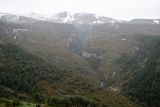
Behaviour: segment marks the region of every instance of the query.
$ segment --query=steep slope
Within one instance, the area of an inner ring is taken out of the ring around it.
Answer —
[[[102,81],[102,85],[103,85],[114,91],[122,93],[125,92],[128,96],[132,98],[136,101],[145,105],[156,107],[159,106],[158,100],[159,94],[158,95],[159,85],[159,76],[158,72],[159,66],[158,68],[159,58],[159,47],[158,49],[159,43],[159,37],[160,31],[159,33],[160,26],[151,24],[113,24],[105,24],[103,25],[98,25],[93,28],[93,32],[90,34],[92,35],[87,44],[84,50],[86,53],[84,54],[89,63],[95,67],[97,67],[98,76],[100,81]]]
[[[136,23],[134,24],[141,23],[154,24],[160,24],[160,19],[134,19],[128,22],[132,23]]]
[[[47,97],[54,95],[60,96],[67,95],[81,95],[95,100],[99,100],[109,106],[118,107],[116,106],[129,107],[136,107],[137,105],[120,94],[124,92],[130,97],[151,106],[158,105],[159,93],[158,95],[159,85],[158,62],[157,60],[159,55],[158,44],[159,40],[157,39],[160,34],[160,26],[159,24],[144,22],[124,22],[126,23],[115,22],[111,19],[100,18],[103,20],[110,21],[105,24],[89,24],[98,19],[92,14],[78,14],[75,15],[77,22],[82,21],[87,24],[79,24],[55,23],[47,21],[36,20],[31,18],[23,17],[9,16],[4,16],[0,22],[0,42],[1,46],[0,55],[0,69],[1,77],[0,82],[1,86],[0,89],[9,94],[5,95],[1,92],[2,96],[14,96],[32,100],[43,101]],[[69,16],[67,12],[62,14],[58,14],[59,20],[64,19]],[[152,78],[156,75],[156,79]],[[113,100],[119,100],[116,102]]]
[[[30,93],[30,95],[34,95],[33,93],[37,92],[40,93],[42,92],[43,94],[45,91],[45,87],[47,91],[47,87],[44,86],[48,84],[47,83],[56,87],[57,85],[57,89],[59,87],[59,91],[61,90],[60,87],[63,91],[64,90],[68,87],[69,88],[72,84],[73,83],[75,87],[77,83],[78,84],[81,85],[81,82],[83,84],[82,88],[81,86],[79,88],[80,90],[86,87],[94,80],[92,76],[92,79],[89,76],[85,75],[85,76],[75,71],[69,71],[63,70],[54,66],[31,54],[26,52],[20,48],[14,45],[10,44],[1,44],[0,49],[1,49],[0,54],[1,54],[0,69],[1,76],[0,80],[0,84],[3,86],[10,88],[16,92],[21,93]],[[41,85],[39,84],[43,84],[44,82],[47,84]],[[55,89],[50,95],[54,93]],[[62,84],[59,86],[58,83]],[[49,86],[49,88],[51,88],[52,89],[53,88]],[[83,81],[86,81],[84,84]],[[73,80],[77,79],[76,80],[76,81]],[[63,87],[61,87],[61,86],[65,86]],[[59,94],[58,92],[56,93]]]
[[[0,13],[0,19],[6,22],[21,23],[26,23],[30,21],[30,23],[36,21],[45,21],[59,23],[66,23],[76,25],[87,25],[85,24],[90,25],[98,24],[111,23],[117,23],[126,22],[124,21],[114,19],[104,16],[99,16],[95,14],[91,13],[77,13],[69,12],[63,11],[65,12],[61,12],[51,15],[43,15],[35,13],[25,14],[14,14],[4,13]]]
[[[159,75],[160,75],[159,68],[159,63],[160,47],[159,49],[160,43],[160,37],[155,36],[151,37],[143,36],[141,37],[137,37],[137,38],[140,42],[140,48],[133,56],[123,55],[118,61],[121,65],[122,68],[120,72],[122,77],[121,80],[125,81],[122,87],[123,87],[124,91],[128,95],[135,100],[140,102],[151,107],[156,107],[160,106],[159,100],[160,92],[159,94],[160,86],[159,88],[160,84]]]
[[[28,51],[36,55],[37,55],[43,59],[58,66],[64,65],[63,66],[64,68],[71,69],[78,69],[84,72],[87,71],[92,71],[92,69],[90,69],[89,64],[78,55],[71,51],[70,52],[70,47],[73,41],[72,40],[74,38],[78,35],[76,30],[74,26],[67,24],[60,24],[47,22],[39,21],[40,22],[36,22],[27,24],[23,24],[7,23],[1,22],[0,30],[1,35],[1,39],[4,43],[5,41],[13,43],[20,46],[24,48]]]
[[[64,23],[77,24],[81,24],[79,25],[84,24],[92,24],[90,25],[95,24],[101,24],[106,23],[119,22],[119,21],[114,19],[103,16],[98,16],[94,14],[88,13],[75,13],[65,12],[61,12],[54,15],[54,16],[50,18],[51,20],[52,21],[60,23]]]
[[[109,79],[114,80],[111,78],[117,78],[119,70],[122,69],[118,66],[120,65],[115,64],[115,60],[121,56],[123,54],[128,54],[132,55],[135,51],[139,49],[139,41],[134,37],[144,35],[148,35],[152,36],[153,35],[157,35],[157,37],[160,33],[160,26],[156,24],[124,24],[120,23],[122,24],[108,24],[96,25],[92,27],[92,32],[90,33],[90,37],[88,41],[83,50],[86,58],[90,58],[89,61],[94,67],[98,67],[97,71],[99,74],[101,80],[106,82],[107,81],[107,84],[105,85],[109,86],[109,82],[111,81],[107,79]],[[93,58],[94,56],[95,60],[93,62]]]
[[[43,102],[45,99],[54,95],[58,96],[69,95],[81,95],[99,102],[103,102],[105,104],[109,106],[118,107],[116,106],[123,107],[139,107],[138,105],[129,100],[125,97],[121,95],[99,87],[98,82],[97,84],[96,79],[94,79],[88,75],[79,72],[63,70],[52,65],[33,55],[32,54],[25,51],[19,47],[11,44],[1,44],[0,47],[0,78],[1,92],[6,92],[4,93],[0,93],[1,98],[2,97],[8,97],[12,98],[16,97],[22,99],[33,101],[35,100],[39,102]],[[119,100],[116,103],[115,100]],[[121,102],[125,102],[126,103],[121,103]]]
[[[1,61],[0,59],[1,66],[0,70],[1,76],[1,85],[0,89],[6,93],[1,93],[1,97],[17,97],[21,99],[26,99],[31,101],[35,101],[42,102],[48,97],[54,96],[75,95],[81,95],[94,100],[102,102],[108,106],[117,107],[140,107],[131,101],[127,98],[122,95],[109,90],[102,86],[100,86],[100,83],[95,74],[96,69],[92,65],[91,61],[86,61],[84,57],[86,54],[77,53],[76,48],[80,46],[76,41],[86,42],[82,45],[86,45],[87,41],[85,40],[90,38],[89,35],[86,39],[87,34],[91,34],[91,26],[75,26],[68,24],[61,24],[42,21],[38,21],[30,23],[20,23],[0,22],[0,40],[1,46],[0,55]],[[97,54],[98,55],[93,54],[92,56],[97,58],[101,58],[101,53]],[[86,27],[88,29],[86,32]]]

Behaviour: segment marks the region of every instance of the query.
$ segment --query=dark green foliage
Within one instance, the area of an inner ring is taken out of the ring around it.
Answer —
[[[24,51],[20,48],[14,45],[10,44],[2,44],[4,45],[0,45],[0,85],[5,86],[3,87],[8,87],[16,91],[21,92],[33,93],[39,91],[39,86],[37,86],[40,80],[46,80],[49,82],[56,82],[56,81],[61,79],[62,75],[62,70],[61,70],[54,66],[52,66],[49,64],[40,59],[41,58],[36,57],[33,55]]]
[[[7,100],[6,98],[0,98],[0,103],[4,103],[8,101]]]
[[[13,106],[19,106],[20,105],[20,101],[18,99],[14,99],[13,104]]]
[[[40,104],[36,104],[36,107],[40,107]]]
[[[11,90],[6,90],[5,87],[1,87],[0,85],[0,98],[4,98],[2,97],[6,98],[8,97],[12,97],[16,96],[15,93]]]
[[[23,62],[26,63],[30,63],[39,62],[37,61],[41,62],[42,60],[37,57],[36,57],[33,55],[24,51],[19,47],[11,44],[2,44],[4,45],[0,45],[1,51],[3,51],[4,54],[13,59],[17,61]]]
[[[6,105],[4,106],[7,107],[15,107],[20,106],[20,101],[17,99],[11,100],[3,98],[0,98],[0,104]],[[0,107],[1,107],[1,106],[0,105]]]
[[[153,107],[157,107],[160,106],[160,83],[160,60],[160,38],[158,37],[148,37],[142,38],[138,38],[140,42],[141,42],[139,51],[136,52],[134,56],[130,56],[124,55],[119,59],[119,63],[123,64],[122,65],[122,71],[121,71],[125,78],[127,78],[129,81],[127,85],[123,86],[124,92],[131,98],[135,100],[137,100],[143,103]]]
[[[4,104],[5,106],[6,107],[14,107],[17,106],[13,104],[15,104],[13,101],[5,99],[6,98],[0,98],[0,104]],[[18,104],[18,103],[17,102],[17,104]]]
[[[48,104],[51,106],[62,107],[74,107],[72,106],[79,107],[105,107],[105,105],[103,104],[98,103],[93,100],[90,100],[84,97],[80,96],[59,96],[61,97],[55,96],[57,97],[53,97],[48,100]]]
[[[14,107],[13,103],[10,101],[8,101],[5,103],[6,107]]]
[[[33,97],[35,98],[37,102],[44,102],[46,98],[47,97],[43,94],[36,92],[38,93],[33,93]]]

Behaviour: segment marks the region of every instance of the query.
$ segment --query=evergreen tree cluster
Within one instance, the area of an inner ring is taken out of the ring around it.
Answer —
[[[21,92],[30,93],[30,94],[39,92],[39,87],[38,85],[39,81],[44,80],[53,83],[59,80],[60,80],[63,75],[63,71],[55,66],[53,66],[45,62],[41,59],[31,54],[24,51],[24,50],[17,46],[10,44],[1,44],[0,47],[0,84],[1,86],[10,88],[15,91],[17,92]]]
[[[159,107],[160,105],[160,81],[160,57],[160,38],[158,37],[151,36],[149,37],[142,37],[144,36],[136,38],[140,41],[140,48],[133,56],[125,55],[125,54],[120,57],[117,62],[120,64],[121,64],[122,69],[121,72],[124,78],[122,79],[128,80],[127,84],[123,85],[123,89],[126,94],[132,99],[141,103],[145,105],[147,105],[151,107]]]

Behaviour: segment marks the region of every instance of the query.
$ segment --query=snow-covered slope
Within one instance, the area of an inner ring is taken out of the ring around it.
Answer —
[[[26,18],[37,20],[49,21],[52,22],[61,23],[78,24],[96,24],[111,23],[120,22],[120,21],[112,19],[113,18],[110,18],[102,16],[96,16],[95,14],[85,13],[81,13],[65,12],[59,12],[61,13],[57,13],[53,15],[43,15],[35,13],[23,14],[0,14],[0,19],[4,21],[11,22],[21,22],[20,19],[24,18],[28,19]]]
[[[0,21],[5,22],[19,23],[32,23],[32,22],[36,20],[30,17],[28,17],[21,15],[14,14],[4,13],[0,13]]]
[[[43,15],[35,13],[23,14],[12,14],[4,13],[0,13],[0,20],[7,22],[14,22],[18,23],[27,22],[31,22],[39,20],[53,22],[60,23],[77,24],[88,24],[92,25],[97,24],[112,23],[110,24],[117,23],[143,23],[156,24],[160,24],[160,19],[135,19],[128,21],[118,20],[103,16],[98,16],[94,14],[86,13],[81,13],[65,12],[61,12],[53,15]]]
[[[32,18],[36,20],[43,20],[47,21],[48,20],[49,21],[51,16],[49,15],[44,15],[32,12],[28,14],[22,14],[22,16],[28,17]]]
[[[153,23],[160,24],[160,19],[156,19],[152,21],[155,22]]]
[[[147,24],[160,24],[160,19],[134,19],[128,22],[130,23],[134,23]]]
[[[78,24],[97,24],[110,23],[115,22],[117,21],[111,18],[100,16],[96,16],[95,14],[83,13],[76,13],[64,12],[60,12],[62,13],[58,13],[53,16],[49,19],[51,19],[51,21],[62,23]]]

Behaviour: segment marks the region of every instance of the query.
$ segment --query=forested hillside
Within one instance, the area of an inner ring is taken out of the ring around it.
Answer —
[[[26,106],[29,104],[34,107],[38,104],[45,104],[49,106],[64,107],[74,107],[72,106],[81,107],[127,107],[141,107],[141,105],[145,107],[156,107],[160,106],[159,102],[160,90],[159,70],[160,40],[159,36],[160,34],[160,25],[153,23],[114,22],[110,22],[112,19],[108,19],[109,22],[95,24],[80,24],[64,23],[41,20],[36,20],[32,18],[24,17],[20,17],[19,21],[13,22],[7,21],[8,19],[4,20],[0,20],[0,99],[0,106],[5,107],[5,105],[9,103],[12,105],[18,100],[21,105]]]
[[[160,91],[159,93],[160,87],[160,81],[159,77],[160,73],[159,71],[160,67],[159,68],[160,61],[159,63],[160,55],[160,37],[154,36],[143,36],[136,37],[139,42],[140,40],[140,46],[139,50],[135,52],[135,54],[131,56],[126,54],[127,55],[123,55],[116,61],[121,64],[121,68],[122,68],[120,72],[122,77],[121,79],[122,81],[126,81],[122,86],[124,91],[128,96],[136,101],[141,102],[145,105],[147,105],[151,107],[156,107],[160,106],[159,100],[160,98]]]
[[[136,104],[133,103],[123,96],[117,94],[115,97],[115,93],[106,91],[98,86],[97,82],[86,75],[72,71],[63,70],[47,63],[38,57],[35,56],[25,51],[19,47],[11,44],[1,44],[0,47],[0,59],[1,57],[0,64],[0,82],[1,86],[0,90],[1,90],[0,96],[3,97],[11,99],[18,98],[22,100],[34,101],[43,103],[47,100],[48,104],[52,105],[54,104],[58,104],[60,103],[55,103],[49,100],[52,96],[61,96],[60,100],[56,98],[55,101],[63,101],[62,99],[69,101],[63,96],[65,95],[81,95],[93,99],[93,102],[92,100],[85,103],[87,103],[94,104],[94,100],[98,103],[103,103],[106,105],[113,105],[115,106],[119,105],[123,107],[136,107]],[[126,103],[122,104],[119,102],[115,102],[113,101],[117,99],[118,100],[127,101]],[[81,96],[76,104],[80,103],[79,100],[83,100],[83,96],[81,99]],[[74,100],[77,97],[75,96]],[[6,102],[6,99],[5,101],[2,102]],[[101,96],[104,95],[103,97]]]

